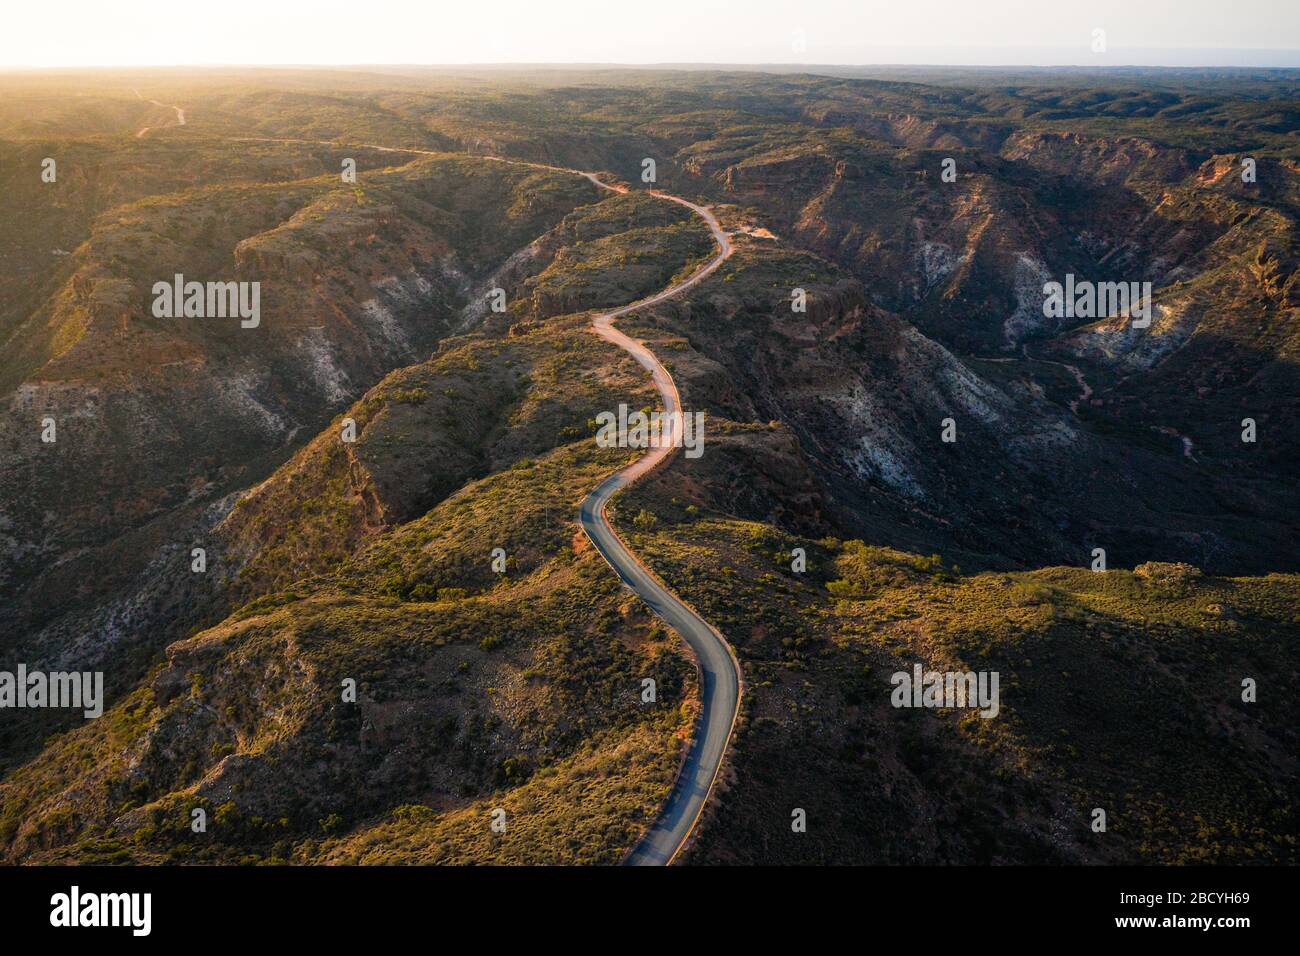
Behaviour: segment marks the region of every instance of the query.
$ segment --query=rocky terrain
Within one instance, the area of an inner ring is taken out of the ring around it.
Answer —
[[[1295,862],[1296,739],[1290,723],[1298,614],[1296,218],[1300,204],[1293,76],[985,80],[628,71],[461,76],[218,72],[202,78],[109,74],[94,86],[10,80],[0,108],[0,596],[0,671],[17,664],[105,670],[110,710],[93,722],[46,711],[5,711],[0,726],[0,853],[9,862],[618,862],[669,792],[698,700],[694,668],[677,641],[617,581],[573,524],[577,501],[630,455],[594,444],[597,413],[654,402],[642,368],[585,331],[589,312],[653,294],[711,252],[708,233],[682,209],[643,195],[654,184],[714,205],[737,252],[691,294],[621,319],[673,372],[687,408],[707,412],[706,454],[673,465],[617,503],[615,522],[654,569],[732,641],[746,674],[742,725],[692,862]],[[916,663],[1000,669],[1005,683],[1002,719],[890,709],[888,674]],[[261,320],[156,318],[151,287],[174,276],[261,283]],[[1153,315],[1044,316],[1043,284],[1069,274],[1097,282],[1151,282]],[[487,154],[603,172],[632,191],[608,196],[580,176],[487,160]],[[1089,832],[1088,810],[1109,807],[1114,840]],[[166,125],[153,100],[185,106],[185,126]],[[1256,706],[1240,702],[1243,677],[1267,683]],[[791,835],[791,808],[809,811],[809,832]],[[486,826],[496,809],[513,822],[503,837]],[[43,157],[58,158],[57,182],[40,181]]]

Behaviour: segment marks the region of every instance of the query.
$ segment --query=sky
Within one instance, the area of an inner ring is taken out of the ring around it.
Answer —
[[[0,12],[0,68],[230,64],[290,65],[544,63],[870,64],[1300,66],[1300,0],[832,0],[280,0],[62,0],[56,3],[12,2]],[[1105,52],[1093,51],[1097,30],[1104,31]]]

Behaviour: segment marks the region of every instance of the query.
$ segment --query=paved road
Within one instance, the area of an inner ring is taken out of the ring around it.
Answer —
[[[579,522],[585,533],[624,583],[688,643],[699,665],[702,705],[691,746],[672,792],[655,822],[624,860],[625,865],[670,865],[687,845],[714,785],[738,715],[741,688],[740,665],[722,635],[660,582],[624,543],[606,518],[605,508],[613,496],[672,457],[679,447],[683,427],[679,392],[671,376],[651,350],[612,326],[615,319],[665,300],[697,285],[732,255],[733,247],[711,210],[681,198],[652,189],[652,196],[687,207],[706,222],[719,251],[687,278],[654,295],[592,318],[592,332],[629,352],[652,376],[665,412],[674,413],[672,432],[635,462],[605,480],[584,499],[579,508]],[[627,187],[604,182],[591,172],[489,157],[495,160],[582,175],[601,188],[624,193]]]
[[[604,480],[580,504],[579,521],[585,533],[623,582],[688,643],[696,657],[700,673],[702,705],[691,746],[672,792],[655,822],[623,861],[628,865],[667,865],[674,861],[686,845],[712,791],[738,715],[741,687],[740,665],[722,635],[662,584],[623,542],[609,522],[604,511],[611,497],[675,455],[683,429],[681,414],[674,416],[672,432],[632,464]],[[675,196],[652,189],[651,196],[686,207],[705,221],[717,246],[717,253],[688,277],[654,295],[592,318],[592,332],[629,352],[651,374],[666,412],[681,412],[680,398],[673,378],[650,349],[613,327],[614,319],[658,303],[693,287],[714,271],[734,252],[728,237],[709,209]],[[628,187],[604,182],[593,172],[483,155],[481,159],[584,176],[599,188],[624,194]],[[244,136],[244,140],[363,147],[388,152],[441,155],[435,151],[369,144],[342,144],[333,142]]]
[[[671,457],[680,443],[682,424],[680,396],[672,377],[649,348],[616,329],[611,323],[621,316],[662,301],[692,287],[719,267],[732,252],[732,245],[710,211],[678,197],[654,191],[656,197],[683,205],[702,217],[710,228],[719,251],[711,260],[686,279],[649,298],[592,318],[593,332],[627,350],[650,373],[659,392],[664,411],[675,414],[671,433],[634,463],[606,479],[583,500],[578,513],[582,529],[626,585],[686,641],[695,654],[700,669],[702,706],[690,749],[673,790],[656,821],[627,856],[627,865],[665,865],[671,863],[686,845],[713,788],[738,712],[741,685],[739,666],[728,644],[719,632],[665,587],[624,544],[608,521],[604,509],[613,496]]]

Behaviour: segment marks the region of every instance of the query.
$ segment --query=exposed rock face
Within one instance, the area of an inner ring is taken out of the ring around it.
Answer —
[[[441,343],[434,356],[392,372],[345,409],[357,428],[355,442],[340,441],[341,414],[264,481],[205,510],[196,542],[212,556],[207,575],[189,572],[187,550],[166,542],[174,526],[129,549],[158,556],[143,574],[115,585],[127,598],[65,613],[36,636],[43,652],[108,666],[129,739],[45,796],[26,789],[49,755],[40,755],[5,799],[0,829],[7,859],[44,859],[68,851],[79,828],[138,843],[153,858],[175,844],[191,807],[205,807],[222,853],[237,854],[245,841],[299,840],[419,802],[424,813],[454,812],[572,757],[636,750],[656,771],[653,786],[629,816],[627,841],[660,800],[678,762],[678,724],[693,672],[641,610],[632,607],[595,555],[574,553],[568,497],[617,465],[618,454],[600,458],[585,424],[614,397],[646,401],[651,391],[635,363],[587,333],[582,316],[571,316],[513,336],[502,319]],[[207,602],[209,627],[166,646],[166,662],[122,702],[123,669],[113,658],[141,654],[141,627],[167,633],[164,597],[182,604]],[[666,708],[635,711],[623,673],[655,672]],[[398,304],[428,291],[418,278],[376,283],[375,303]],[[488,541],[509,548],[508,577],[487,570]],[[547,264],[531,254],[514,260],[521,277]],[[96,725],[72,733],[79,746],[97,749]],[[358,684],[355,704],[339,700],[344,677]],[[502,526],[503,500],[515,522],[526,512],[532,524]],[[629,732],[644,736],[663,752],[626,743]],[[608,641],[603,620],[619,619],[619,640]],[[619,250],[636,249],[642,234],[638,226]],[[774,489],[762,502],[779,507],[786,489]],[[86,625],[91,639],[74,640],[73,625]],[[71,821],[59,814],[69,804],[79,808]],[[604,271],[622,277],[614,255]]]
[[[859,284],[827,276],[808,292],[808,312],[794,313],[766,275],[808,275],[813,265],[782,249],[748,241],[745,250],[757,258],[737,267],[734,293],[724,284],[670,311],[672,327],[712,362],[722,366],[753,405],[722,405],[743,420],[777,419],[791,428],[831,497],[837,521],[918,549],[959,548],[964,562],[1020,563],[1028,553],[1040,563],[1078,563],[1095,541],[1108,541],[1112,558],[1121,561],[1157,555],[1214,567],[1255,568],[1260,553],[1255,524],[1263,504],[1248,498],[1250,512],[1205,523],[1187,512],[1212,513],[1212,491],[1198,485],[1177,460],[1092,433],[1066,402],[1052,402],[1040,386],[996,363],[964,359],[900,318],[869,303]],[[1169,314],[1162,310],[1140,346],[1147,351],[1171,332]],[[1281,531],[1265,546],[1271,561],[1289,550]],[[1089,389],[1088,378],[1070,378],[1072,389]],[[1097,339],[1107,334],[1109,322],[1086,334]]]
[[[964,144],[953,142],[932,150],[929,134],[914,138],[899,129],[935,127],[915,117],[890,115],[857,127],[916,149],[886,153],[873,143],[838,137],[796,139],[763,152],[745,151],[750,137],[732,131],[682,148],[677,159],[691,175],[709,180],[727,197],[762,209],[782,236],[847,268],[864,281],[871,300],[903,316],[928,335],[961,352],[1010,354],[1027,343],[1068,332],[1090,319],[1045,318],[1043,283],[1071,275],[1090,281],[1150,281],[1157,287],[1195,278],[1228,255],[1244,255],[1243,237],[1289,230],[1276,210],[1253,205],[1261,191],[1245,191],[1225,172],[1233,160],[1220,156],[1200,167],[1189,153],[1136,138],[1105,139],[1083,134],[1022,131]],[[1285,303],[1294,298],[1294,257],[1286,243],[1250,249],[1258,282]],[[1268,193],[1282,200],[1296,191],[1286,165],[1267,161]],[[945,178],[943,163],[951,163],[952,181]]]
[[[1287,765],[1286,701],[1216,716],[1185,696],[1187,686],[1235,688],[1236,673],[1286,673],[1295,576],[1234,577],[1300,567],[1297,229],[1300,165],[1263,154],[1250,184],[1233,143],[1290,151],[1291,106],[1235,101],[1203,128],[1219,156],[1109,130],[1178,102],[1179,95],[976,89],[820,78],[713,76],[523,90],[485,97],[478,91],[330,94],[328,127],[353,140],[456,147],[608,172],[633,190],[612,198],[578,177],[477,160],[362,153],[362,183],[339,184],[339,148],[266,145],[235,157],[148,141],[114,160],[99,145],[70,147],[66,190],[49,199],[9,176],[8,156],[32,167],[44,146],[0,147],[0,195],[43,210],[26,245],[0,230],[0,662],[108,670],[110,714],[73,728],[32,710],[0,725],[0,855],[17,862],[105,859],[492,861],[462,822],[493,805],[544,807],[557,843],[527,840],[535,862],[569,861],[578,846],[611,863],[651,818],[671,783],[694,704],[690,664],[572,528],[574,502],[628,457],[593,446],[592,417],[616,403],[653,404],[643,368],[587,331],[585,311],[655,292],[714,248],[687,212],[640,193],[642,158],[658,158],[661,189],[713,203],[738,252],[692,292],[620,321],[665,359],[689,408],[706,412],[706,455],[658,472],[615,506],[655,568],[733,638],[749,684],[735,767],[748,776],[699,848],[708,860],[1073,862],[1142,857],[1062,830],[1074,795],[1042,778],[1113,785],[1112,747],[1156,714],[1168,740],[1205,720],[1196,747],[1141,764],[1162,813],[1171,770],[1190,846],[1211,821],[1245,850],[1285,834],[1274,788],[1290,779],[1238,770]],[[992,759],[950,722],[902,725],[872,682],[915,659],[1002,667],[1023,749]],[[154,317],[150,288],[173,275],[262,283],[261,323]],[[1042,285],[1064,277],[1152,282],[1157,300],[1149,329],[1123,316],[1048,318]],[[281,91],[235,98],[213,97],[248,126],[291,137],[318,135],[320,101]],[[770,837],[771,808],[804,803],[815,780],[816,818],[841,824],[784,847]],[[642,708],[629,674],[656,674],[664,708]],[[200,844],[184,828],[196,804],[216,825]],[[1075,707],[1078,668],[1105,698]],[[885,793],[881,815],[861,816],[861,793]],[[788,565],[794,536],[811,561],[806,576]],[[1107,555],[1114,576],[1085,570],[1095,547]],[[486,306],[492,288],[509,292],[504,314]],[[44,417],[57,422],[58,442],[39,442]]]
[[[126,665],[123,647],[159,641],[220,611],[218,597],[243,560],[208,533],[232,507],[232,492],[255,481],[390,370],[425,358],[445,335],[463,327],[465,296],[472,284],[592,196],[591,184],[557,173],[547,196],[512,210],[514,188],[537,175],[510,167],[448,159],[371,175],[367,194],[317,184],[253,187],[255,203],[239,189],[146,202],[102,220],[76,254],[69,280],[29,319],[30,334],[5,369],[29,368],[4,401],[0,442],[9,451],[0,465],[0,500],[6,503],[0,530],[9,544],[0,554],[0,624],[9,634],[1,658],[67,666]],[[239,318],[156,318],[150,288],[178,273],[195,280],[259,282],[262,314],[256,328],[241,328]],[[367,477],[364,463],[354,460],[354,480],[374,526],[391,521],[393,496],[425,493],[424,487],[380,492]],[[441,453],[456,485],[478,466],[451,465],[462,452],[452,442]],[[190,550],[201,544],[210,550],[210,574],[190,573]],[[41,441],[44,420],[54,420],[56,442]]]
[[[726,129],[682,148],[677,157],[686,172],[771,224],[786,242],[837,263],[863,283],[864,299],[911,325],[914,335],[881,341],[847,330],[869,326],[880,336],[896,319],[853,319],[854,307],[838,304],[836,322],[814,322],[820,304],[837,299],[823,265],[801,262],[772,277],[772,300],[730,305],[728,330],[775,311],[793,286],[819,286],[809,316],[789,315],[769,324],[758,339],[721,340],[698,320],[687,333],[731,370],[745,369],[745,388],[769,401],[757,413],[792,424],[805,448],[849,482],[835,493],[873,527],[884,500],[912,526],[932,523],[977,552],[988,548],[959,530],[982,522],[1042,543],[1035,561],[1074,561],[1082,538],[1131,541],[1135,560],[1151,547],[1167,558],[1255,572],[1283,556],[1288,568],[1300,554],[1264,515],[1275,511],[1266,500],[1295,501],[1296,489],[1274,466],[1300,453],[1290,355],[1297,346],[1296,163],[1264,157],[1256,166],[1256,183],[1244,182],[1242,155],[1199,156],[1140,137],[991,127],[980,140],[934,118],[890,111],[855,120],[828,102],[809,114],[834,131],[758,138],[749,128]],[[1088,282],[1151,282],[1154,292],[1152,323],[1144,329],[1123,315],[1046,316],[1044,284],[1067,276]],[[1266,423],[1273,446],[1242,460],[1240,435],[1246,419]],[[1221,493],[1240,503],[1240,518],[1188,519],[1183,503],[1214,514]],[[837,354],[860,335],[867,375],[848,371]],[[938,420],[952,416],[962,437],[954,445],[931,446]],[[1210,469],[1201,480],[1171,476],[1188,461]],[[893,151],[843,132],[845,125],[906,149]],[[1144,516],[1125,515],[1125,495],[1141,500]],[[973,432],[988,454],[973,456],[964,438]],[[1081,468],[1095,478],[1084,490],[1074,478]],[[991,510],[964,513],[976,497]],[[922,534],[923,548],[944,539]],[[881,355],[908,357],[882,366]]]
[[[1076,133],[1017,132],[1008,138],[1001,150],[1003,157],[1061,176],[1080,177],[1104,186],[1117,186],[1133,180],[1171,184],[1181,181],[1197,168],[1187,151],[1160,147],[1147,140],[1123,138],[1114,140],[1104,140]]]

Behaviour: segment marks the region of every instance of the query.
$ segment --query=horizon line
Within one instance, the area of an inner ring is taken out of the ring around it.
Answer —
[[[1300,71],[1300,50],[1257,48],[1223,48],[1223,53],[1284,53],[1293,59],[1291,63],[1254,63],[1209,62],[1193,64],[1164,64],[1138,61],[1106,64],[1079,62],[1045,63],[1013,62],[988,63],[914,62],[891,62],[671,61],[628,62],[612,61],[477,61],[430,63],[406,62],[237,62],[100,64],[0,64],[0,72],[107,71],[149,70],[282,69],[500,69],[716,69],[735,68],[796,70],[824,68],[845,69],[953,69],[986,70],[1024,69],[1032,70],[1079,69],[1101,71],[1138,68],[1155,70],[1184,71],[1208,69]],[[1169,51],[1196,49],[1169,47]]]

